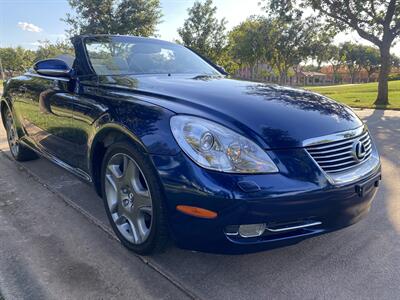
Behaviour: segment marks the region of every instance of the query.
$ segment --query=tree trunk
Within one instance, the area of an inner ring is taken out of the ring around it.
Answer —
[[[0,60],[0,74],[3,81],[5,80],[5,76],[2,64],[1,57]]]
[[[351,74],[351,84],[354,84],[355,82],[355,72],[353,72],[355,71],[351,72],[350,76]]]
[[[390,50],[390,42],[389,45],[385,44],[380,47],[381,62],[381,66],[379,75],[378,94],[374,104],[377,105],[387,105],[389,104],[388,93],[388,76],[390,72],[391,67]]]
[[[251,64],[250,71],[250,79],[253,80],[254,80],[255,66],[255,64]]]
[[[286,85],[286,80],[287,78],[286,73],[287,72],[283,71],[280,76],[280,84],[282,85]]]

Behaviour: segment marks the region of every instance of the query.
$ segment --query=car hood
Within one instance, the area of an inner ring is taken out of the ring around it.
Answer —
[[[119,89],[128,89],[155,103],[179,114],[191,114],[207,118],[223,124],[241,133],[260,141],[267,148],[284,148],[301,147],[304,140],[331,134],[356,128],[362,125],[361,121],[349,108],[323,96],[302,90],[272,85],[229,79],[223,77],[191,76],[178,76],[174,75],[156,76],[108,76],[101,79],[99,83]]]

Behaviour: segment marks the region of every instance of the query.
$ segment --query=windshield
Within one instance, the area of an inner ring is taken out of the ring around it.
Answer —
[[[149,39],[129,37],[97,37],[93,38],[87,38],[85,41],[86,48],[91,65],[97,75],[115,75],[138,74],[189,74],[212,75],[221,75],[218,71],[196,54],[183,46],[171,43]]]

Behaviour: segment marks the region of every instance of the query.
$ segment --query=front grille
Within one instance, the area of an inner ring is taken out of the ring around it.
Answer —
[[[306,147],[306,149],[311,156],[326,173],[332,173],[341,172],[352,168],[364,162],[371,156],[372,148],[371,139],[367,130],[360,135],[349,139],[344,139],[331,142],[323,142]],[[364,156],[360,158],[356,153],[356,143],[361,142],[364,151],[361,151]]]

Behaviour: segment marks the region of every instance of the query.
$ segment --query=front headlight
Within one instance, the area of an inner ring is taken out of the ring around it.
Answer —
[[[201,166],[208,169],[231,173],[273,173],[278,172],[278,169],[266,152],[253,142],[229,129],[210,121],[201,118],[190,116],[178,115],[172,117],[170,123],[173,134],[180,147],[192,160]]]

